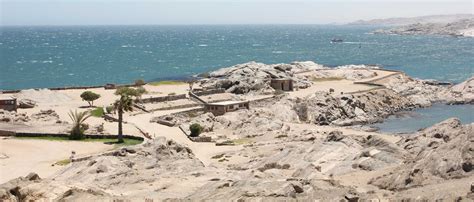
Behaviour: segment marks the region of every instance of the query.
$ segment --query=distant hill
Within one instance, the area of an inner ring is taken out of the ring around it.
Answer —
[[[350,25],[379,25],[396,26],[400,26],[421,23],[421,24],[430,23],[449,23],[459,21],[465,19],[473,19],[474,15],[472,14],[457,14],[453,15],[435,15],[415,17],[392,18],[381,19],[365,20],[361,20],[349,23],[347,24]]]
[[[383,29],[377,30],[372,33],[377,34],[386,34],[409,35],[446,35],[457,36],[470,37],[474,37],[474,19],[472,18],[470,19],[466,19],[458,20],[453,22],[445,23],[419,23],[406,25],[388,29]]]

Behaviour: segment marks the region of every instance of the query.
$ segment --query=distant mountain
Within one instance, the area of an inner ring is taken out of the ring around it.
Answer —
[[[474,37],[474,19],[472,18],[470,19],[463,19],[452,22],[446,23],[419,23],[406,25],[388,29],[383,29],[377,30],[372,33],[377,34],[386,34],[409,35],[448,35],[455,36]]]
[[[361,20],[350,23],[347,24],[350,25],[379,25],[396,26],[400,26],[421,23],[421,24],[430,23],[449,23],[459,21],[465,19],[473,19],[474,15],[472,14],[457,14],[453,15],[435,15],[415,17],[392,18],[381,19],[365,20]]]

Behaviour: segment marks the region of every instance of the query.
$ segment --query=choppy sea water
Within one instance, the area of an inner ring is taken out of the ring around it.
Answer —
[[[284,63],[309,60],[329,66],[349,64],[379,64],[388,68],[402,70],[415,77],[436,79],[444,81],[459,82],[471,76],[474,71],[474,39],[439,36],[410,36],[376,35],[366,34],[377,27],[303,25],[242,25],[226,26],[75,26],[53,27],[0,27],[0,89],[15,89],[86,85],[101,85],[105,83],[129,83],[140,78],[147,81],[167,79],[180,79],[195,74],[249,61],[257,61],[267,63]],[[332,38],[344,38],[344,43],[329,43]]]
[[[390,133],[411,133],[416,131],[420,129],[428,127],[452,117],[459,118],[463,124],[474,123],[474,105],[452,105],[436,104],[431,107],[419,109],[412,111],[408,112],[403,116],[392,116],[387,119],[382,123],[371,125],[379,128],[381,132]]]
[[[220,25],[218,26],[80,26],[48,27],[0,27],[0,88],[5,90],[16,89],[87,85],[101,85],[105,83],[130,83],[137,79],[143,79],[147,81],[170,79],[183,79],[195,74],[250,61],[269,63],[285,63],[310,60],[329,66],[335,66],[349,64],[378,64],[391,69],[402,70],[415,77],[460,83],[474,74],[474,38],[458,38],[443,36],[412,36],[378,35],[366,34],[379,27],[332,26],[312,25],[236,25],[230,26]],[[458,117],[466,123],[473,122],[474,110],[472,106],[437,106],[416,112],[423,118],[390,118],[379,126],[383,132],[410,132],[453,116]],[[344,39],[344,43],[329,43],[332,38]]]

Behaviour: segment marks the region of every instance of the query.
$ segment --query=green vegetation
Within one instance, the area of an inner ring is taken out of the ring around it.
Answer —
[[[70,117],[73,123],[73,126],[70,132],[70,134],[69,138],[72,140],[79,140],[84,139],[84,131],[88,129],[88,125],[83,123],[92,115],[89,112],[85,111],[81,112],[77,112],[77,110],[74,112],[70,111],[69,113],[69,117]]]
[[[123,146],[134,145],[139,144],[143,141],[134,139],[127,138],[123,138],[124,142],[122,143],[118,143],[116,138],[87,138],[79,140],[72,140],[67,137],[44,136],[39,136],[37,137],[16,137],[14,138],[21,139],[30,139],[39,140],[58,141],[71,141],[90,142],[101,142],[105,144],[113,144],[118,147]]]
[[[250,144],[254,142],[249,138],[240,138],[242,139],[228,140],[218,143],[216,143],[216,146],[225,146],[223,145],[230,146],[241,145],[246,144]]]
[[[103,117],[104,113],[104,111],[103,107],[98,107],[96,108],[90,112],[91,115],[95,117]]]
[[[327,77],[319,78],[313,77],[312,80],[313,82],[317,82],[332,81],[342,80],[345,78],[339,77]]]
[[[132,111],[133,111],[133,107],[134,103],[133,97],[140,98],[142,94],[146,92],[144,88],[137,88],[121,87],[123,88],[118,88],[115,93],[115,95],[119,95],[120,97],[119,99],[115,101],[113,105],[114,107],[114,111],[118,111],[118,143],[122,143],[124,142],[123,137],[123,112]]]
[[[154,86],[167,85],[183,85],[187,84],[186,82],[178,81],[158,81],[156,82],[150,82],[149,84]]]
[[[91,107],[93,106],[93,102],[102,96],[99,96],[101,95],[95,93],[91,91],[87,91],[83,92],[80,96],[83,100],[88,102],[89,106]]]
[[[135,80],[134,84],[136,85],[134,86],[141,86],[146,84],[144,80],[142,79],[137,79],[139,80]]]
[[[191,132],[190,136],[193,137],[197,137],[202,133],[203,129],[203,128],[200,124],[196,123],[195,123],[191,125],[190,126],[189,128]]]
[[[63,166],[67,165],[72,162],[71,161],[70,159],[65,159],[60,161],[59,161],[55,163],[54,164],[54,165]]]

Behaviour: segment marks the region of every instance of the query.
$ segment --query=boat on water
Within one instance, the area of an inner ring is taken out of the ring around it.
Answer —
[[[333,38],[332,40],[331,38],[331,43],[339,43],[343,42],[343,39]]]

